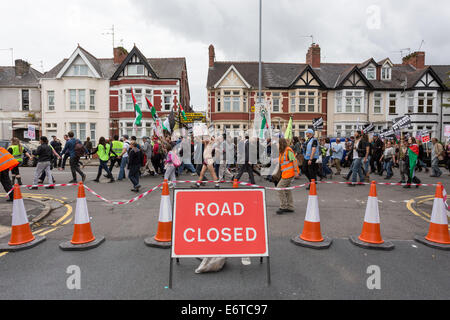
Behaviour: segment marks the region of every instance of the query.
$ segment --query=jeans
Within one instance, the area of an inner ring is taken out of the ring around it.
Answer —
[[[130,180],[133,184],[134,189],[135,188],[139,185],[140,171],[140,166],[132,166],[134,167],[130,167],[129,170],[128,176]],[[127,160],[128,163],[128,158],[126,158]],[[122,162],[123,164],[123,161]]]
[[[73,180],[75,181],[77,180],[76,176],[76,172],[77,172],[82,176],[80,177],[84,177],[84,173],[81,170],[79,164],[79,157],[71,157],[70,160],[70,166],[72,174]]]
[[[328,156],[324,158],[322,164],[323,168],[323,172],[325,176],[328,175],[332,174],[332,170],[328,167],[329,159],[332,157]]]
[[[100,160],[99,159],[100,163],[98,170],[98,174],[96,180],[97,180],[100,178],[103,168],[107,174],[108,178],[113,179],[111,172],[108,167],[107,165],[108,161],[104,161]]]
[[[438,157],[434,158],[433,158],[431,163],[432,173],[433,176],[441,176],[442,174],[442,172],[439,168],[439,161]]]
[[[369,171],[369,165],[371,161],[371,156],[368,156],[367,160],[368,161],[364,162],[364,170],[367,175]]]
[[[196,173],[195,167],[190,163],[189,164],[185,164],[183,161],[181,165],[178,169],[178,173],[179,175],[182,174],[185,168],[189,170],[192,173]]]
[[[352,164],[350,169],[352,172],[352,183],[357,183],[357,177],[359,174],[360,180],[360,182],[364,182],[364,176],[362,170],[362,160],[364,159],[358,158],[354,159],[353,158]]]
[[[387,177],[392,177],[393,173],[392,172],[392,166],[393,162],[391,161],[384,161],[383,167],[383,171],[386,170],[387,172]]]
[[[118,180],[122,180],[122,179],[126,178],[125,171],[125,169],[128,164],[128,157],[124,157],[126,158],[122,158],[120,166],[120,172],[119,170]]]

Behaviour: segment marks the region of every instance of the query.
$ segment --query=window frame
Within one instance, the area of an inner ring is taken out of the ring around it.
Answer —
[[[47,110],[50,111],[55,111],[55,91],[53,90],[47,90]],[[53,104],[50,104],[50,93],[52,93],[53,100]]]

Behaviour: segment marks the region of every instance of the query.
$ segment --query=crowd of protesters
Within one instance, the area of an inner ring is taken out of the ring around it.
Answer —
[[[53,169],[64,170],[68,158],[72,177],[71,183],[76,183],[79,175],[83,183],[86,179],[86,175],[83,171],[84,165],[80,160],[84,157],[88,162],[91,157],[99,160],[97,177],[92,181],[100,182],[103,170],[110,183],[128,178],[132,184],[132,191],[139,192],[140,186],[140,176],[162,176],[174,185],[177,177],[186,171],[197,177],[197,182],[191,187],[196,188],[201,186],[207,175],[216,182],[215,186],[219,188],[219,181],[226,180],[241,179],[246,172],[250,184],[255,184],[255,175],[261,176],[261,170],[269,165],[261,165],[260,148],[264,147],[270,164],[271,146],[270,139],[262,140],[255,138],[250,139],[247,133],[241,138],[233,138],[229,135],[221,134],[215,136],[187,137],[180,137],[174,140],[168,132],[161,136],[143,137],[139,143],[135,136],[115,136],[110,139],[102,137],[94,144],[89,138],[84,142],[74,137],[73,131],[64,136],[65,146],[53,135],[50,143],[46,137],[40,137],[40,146],[30,154],[22,146],[17,138],[13,138],[8,151],[21,163],[24,157],[36,158],[37,164],[32,185],[44,183],[46,177],[50,185],[56,182],[51,173]],[[443,145],[434,137],[426,147],[421,141],[409,136],[399,138],[382,138],[377,134],[368,135],[358,130],[352,137],[331,139],[326,137],[318,137],[314,130],[308,129],[303,137],[294,137],[290,139],[277,139],[278,155],[279,169],[264,175],[266,179],[273,182],[281,188],[290,186],[292,181],[304,175],[309,181],[331,179],[341,175],[343,167],[350,170],[342,178],[349,181],[348,186],[353,187],[362,182],[370,182],[370,174],[382,176],[387,180],[394,178],[394,169],[398,168],[398,183],[405,183],[405,188],[410,188],[411,183],[417,184],[421,181],[415,176],[414,171],[430,171],[425,163],[429,161],[431,168],[431,177],[440,177],[443,173],[439,165],[444,162],[450,172],[450,144]],[[292,194],[280,192],[280,213],[293,211]],[[12,181],[22,184],[19,167],[11,169]],[[410,162],[410,149],[418,154],[416,163]],[[254,159],[250,150],[252,144],[257,146]]]

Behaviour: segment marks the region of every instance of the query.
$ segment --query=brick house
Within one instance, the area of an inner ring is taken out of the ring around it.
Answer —
[[[156,109],[160,118],[167,116],[176,105],[180,102],[186,112],[190,112],[190,95],[185,58],[146,58],[136,46],[128,53],[124,48],[114,48],[114,63],[118,66],[110,80],[110,110],[109,114],[110,122],[110,135],[135,134],[138,138],[146,135],[150,135],[153,122],[152,116],[146,102],[145,97],[149,99]],[[134,133],[133,126],[135,117],[133,101],[131,95],[131,88],[133,88],[134,94],[143,112],[142,126]]]

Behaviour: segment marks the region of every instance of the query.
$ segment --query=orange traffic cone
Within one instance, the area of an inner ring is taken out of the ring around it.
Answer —
[[[422,243],[426,245],[434,248],[446,250],[450,250],[450,236],[448,224],[447,213],[446,207],[443,198],[443,187],[441,183],[438,183],[436,190],[433,206],[429,230],[427,236],[424,237],[420,236],[416,236],[415,240]]]
[[[12,224],[10,241],[6,244],[0,244],[0,251],[16,251],[30,248],[38,244],[46,239],[45,237],[41,236],[36,237],[32,234],[24,204],[19,185],[15,183],[14,188],[13,208],[12,219]]]
[[[73,236],[71,241],[67,241],[60,244],[59,247],[63,250],[85,250],[94,248],[99,246],[106,238],[102,236],[95,238],[92,232],[89,214],[85,194],[85,190],[82,182],[80,182],[78,188],[78,192],[75,216],[74,225],[74,231]]]
[[[385,242],[382,238],[380,228],[380,221],[378,205],[378,201],[376,187],[376,183],[377,182],[373,181],[370,188],[370,191],[367,203],[363,227],[361,235],[357,238],[353,236],[350,237],[350,241],[354,244],[361,247],[371,249],[393,250],[394,246],[390,241]]]
[[[234,179],[233,184],[233,188],[239,188],[239,184],[237,179]]]
[[[159,219],[158,224],[157,233],[154,237],[150,237],[145,240],[145,244],[152,247],[165,248],[170,248],[172,239],[172,210],[171,206],[169,188],[167,178],[163,183],[162,193],[160,205]]]
[[[302,234],[291,239],[292,242],[297,245],[317,249],[325,249],[330,247],[332,240],[326,237],[324,238],[321,233],[320,220],[318,201],[316,186],[315,180],[312,180],[310,186],[308,201],[305,220]]]

